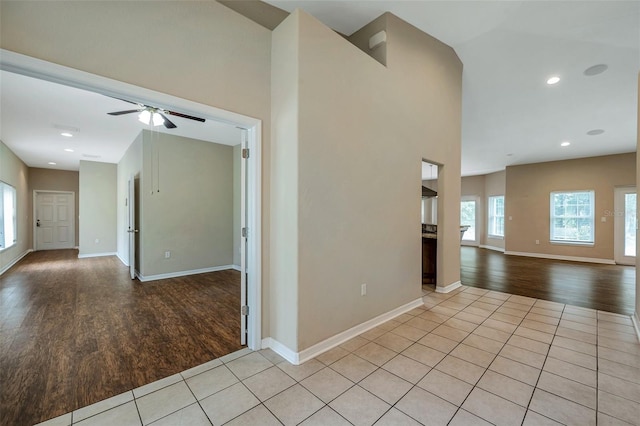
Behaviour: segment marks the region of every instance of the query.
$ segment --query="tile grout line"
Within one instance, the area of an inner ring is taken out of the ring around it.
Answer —
[[[545,355],[545,359],[541,367],[540,372],[536,381],[536,384],[534,385],[534,389],[527,405],[527,411],[529,411],[531,403],[533,399],[535,393],[538,388],[538,384],[548,358],[549,358],[549,353],[551,349],[552,343],[553,345],[553,340],[552,340],[547,351],[547,354]],[[565,310],[566,308],[566,304],[564,304],[556,329],[556,333],[558,328]],[[535,412],[543,417],[550,418],[540,413]],[[556,335],[554,331],[554,340]],[[557,420],[551,419],[555,421]]]

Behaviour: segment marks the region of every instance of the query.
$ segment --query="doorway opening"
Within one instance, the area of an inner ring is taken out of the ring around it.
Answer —
[[[246,280],[245,299],[237,309],[245,315],[247,338],[246,343],[249,348],[256,350],[261,348],[261,157],[261,120],[183,99],[80,71],[56,65],[48,62],[2,50],[0,57],[0,69],[10,72],[93,92],[113,98],[131,100],[147,105],[153,105],[163,109],[179,111],[242,129],[244,136],[243,143],[246,154],[244,158],[246,183],[245,224],[242,230],[246,247],[241,273]],[[125,232],[118,231],[119,238],[124,238]],[[36,226],[34,222],[34,236]]]
[[[438,175],[439,167],[437,164],[422,160],[422,197],[421,201],[422,243],[421,263],[422,265],[422,285],[426,285],[435,286],[437,279],[437,236],[438,232],[437,228],[438,220]]]

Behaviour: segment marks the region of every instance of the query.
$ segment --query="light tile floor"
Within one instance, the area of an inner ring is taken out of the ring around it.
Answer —
[[[549,425],[564,424],[587,425],[640,425],[640,347],[630,317],[469,287],[463,287],[449,294],[438,294],[425,287],[424,305],[364,333],[300,366],[291,365],[269,349],[255,352],[246,349],[43,423],[47,425],[223,425],[419,425]]]

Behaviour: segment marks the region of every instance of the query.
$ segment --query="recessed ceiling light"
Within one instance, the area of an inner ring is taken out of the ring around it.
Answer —
[[[567,141],[565,141],[560,144],[562,147],[566,147],[570,145],[571,143]]]
[[[561,79],[557,76],[552,76],[547,80],[547,84],[549,85],[553,85],[559,82],[560,80]]]
[[[583,73],[587,76],[592,76],[600,74],[604,72],[608,69],[608,65],[604,64],[597,64],[586,69]]]
[[[48,162],[49,165],[55,165],[58,163],[52,162]]]
[[[74,150],[69,148],[65,148],[67,149],[64,149],[64,151],[69,152],[74,152]]]
[[[593,136],[594,135],[599,135],[604,133],[604,130],[602,129],[594,129],[589,131],[585,134]]]
[[[73,137],[73,134],[68,132],[63,132],[62,131],[61,136],[68,137]]]

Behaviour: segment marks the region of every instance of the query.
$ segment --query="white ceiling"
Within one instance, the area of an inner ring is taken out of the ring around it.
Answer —
[[[308,1],[268,1],[289,12],[299,6],[339,32],[350,34],[383,13],[389,11],[453,47],[464,64],[463,89],[462,175],[475,175],[501,170],[510,165],[636,151],[637,81],[640,65],[640,1],[346,1],[336,0]],[[107,112],[136,108],[131,104],[101,95],[0,71],[0,137],[28,166],[76,170],[80,159],[108,162],[117,162],[144,125],[138,122],[136,113],[118,117],[108,116]],[[178,126],[176,130],[155,129],[188,137],[233,145],[240,139],[238,128],[208,120],[205,124],[170,116]],[[605,73],[590,77],[583,75],[585,68],[602,63],[609,67]],[[60,126],[79,129],[72,138],[62,138]],[[561,81],[552,87],[545,84],[550,75],[560,75]],[[602,135],[588,137],[587,130],[605,129]],[[561,148],[560,143],[566,140],[572,142],[569,147]],[[64,152],[65,148],[75,149],[73,153]]]
[[[109,116],[108,112],[137,109],[136,105],[96,93],[0,70],[0,139],[20,158],[30,167],[48,168],[66,170],[79,170],[79,160],[117,163],[143,128],[151,128],[138,121],[138,114],[134,113],[120,116]],[[208,119],[205,123],[168,115],[169,119],[176,125],[177,129],[167,129],[163,126],[151,127],[156,131],[227,145],[236,145],[240,143],[241,133],[236,127]],[[74,137],[64,137],[60,133],[69,131]],[[74,152],[68,152],[64,150],[73,148]],[[55,165],[47,164],[54,161]]]
[[[640,1],[329,1],[267,1],[287,11],[301,8],[339,32],[349,35],[383,13],[389,11],[454,48],[464,65],[463,86],[462,175],[475,175],[501,170],[511,165],[636,151],[637,96],[638,72],[640,68]],[[597,64],[609,65],[605,73],[589,77],[583,75],[584,69]],[[561,77],[561,82],[549,87],[545,82],[552,74]],[[604,129],[603,135],[590,136],[585,133],[593,129]],[[561,141],[570,141],[571,145],[565,148],[560,147]]]

